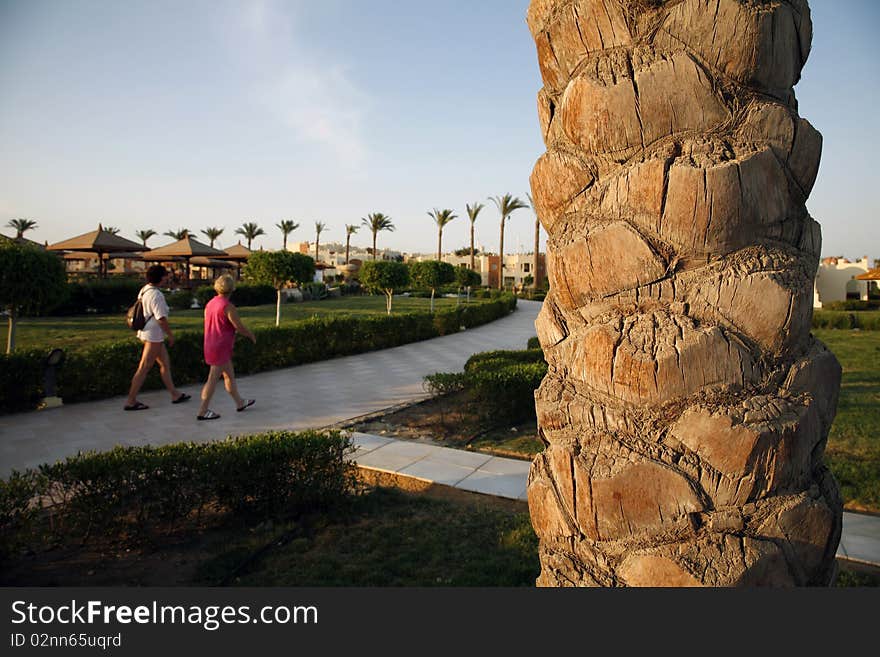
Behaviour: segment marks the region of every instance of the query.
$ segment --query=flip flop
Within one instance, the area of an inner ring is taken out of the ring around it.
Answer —
[[[182,403],[192,398],[191,397],[190,395],[185,393],[181,393],[181,394],[177,399],[172,401],[173,404],[177,404]]]
[[[244,405],[236,409],[239,412],[243,411],[247,408],[255,404],[255,400],[253,399],[246,399]]]
[[[217,413],[210,409],[206,411],[204,415],[198,415],[196,420],[211,420],[221,418],[220,414]]]
[[[145,410],[150,407],[139,401],[134,404],[124,406],[124,411],[132,411]]]

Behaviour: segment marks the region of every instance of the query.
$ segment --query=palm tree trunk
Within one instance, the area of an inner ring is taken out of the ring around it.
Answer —
[[[277,294],[276,299],[276,327],[280,327],[280,319],[281,297],[281,287],[275,289]]]
[[[438,232],[438,255],[437,259],[438,261],[442,261],[442,230],[441,228]]]
[[[793,89],[810,48],[811,24],[807,2],[728,2],[729,11],[708,13],[701,2],[580,2],[577,7],[601,6],[602,19],[584,31],[572,17],[570,0],[532,0],[527,21],[537,45],[545,88],[539,93],[539,113],[548,148],[533,168],[531,182],[547,236],[549,294],[534,325],[550,368],[535,394],[537,423],[546,447],[532,461],[527,493],[532,524],[538,537],[541,572],[536,583],[543,586],[755,587],[828,586],[834,579],[843,512],[839,488],[822,456],[837,407],[841,369],[834,355],[811,334],[814,275],[820,254],[821,230],[805,208],[820,160],[822,137],[799,114]],[[613,56],[629,63],[628,77],[597,83],[572,64],[589,56],[602,61]],[[572,180],[592,188],[572,199]],[[611,130],[593,116],[602,115],[621,127]],[[588,220],[567,221],[567,214],[574,211]],[[676,142],[662,152],[654,144]]]
[[[287,251],[287,233],[284,233],[283,236],[283,250],[286,251]]]
[[[472,222],[470,232],[470,267],[472,271],[475,270],[475,264],[474,241],[474,222]]]
[[[539,259],[540,228],[540,222],[536,216],[535,227],[534,256],[533,261],[533,286],[536,291],[539,285],[538,269]]]
[[[372,256],[373,254],[373,260],[376,260],[376,234],[374,231],[373,236],[373,251]]]
[[[8,332],[6,353],[11,354],[15,348],[15,337],[17,318],[16,310],[11,306],[9,309],[8,324]]]
[[[345,264],[348,265],[349,263],[349,255],[350,239],[350,235],[347,235],[346,242],[346,247]]]
[[[500,228],[500,237],[499,256],[500,260],[499,265],[499,276],[498,289],[502,291],[504,284],[504,239],[505,221],[505,217],[502,217]]]

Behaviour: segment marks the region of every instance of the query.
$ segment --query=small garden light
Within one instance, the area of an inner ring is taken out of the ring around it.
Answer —
[[[58,407],[62,405],[62,400],[57,395],[57,370],[63,363],[65,359],[65,354],[63,350],[58,347],[50,351],[44,362],[44,378],[43,382],[44,394],[44,399],[41,408],[45,409]]]

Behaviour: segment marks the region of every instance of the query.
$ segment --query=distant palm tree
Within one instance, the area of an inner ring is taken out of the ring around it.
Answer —
[[[394,231],[394,227],[390,218],[382,213],[372,213],[361,219],[362,223],[368,227],[372,233],[373,245],[372,250],[373,260],[376,260],[376,245],[377,233],[382,230]]]
[[[475,222],[479,212],[483,209],[484,205],[476,202],[472,205],[466,205],[467,213],[471,223],[470,236],[470,266],[471,270],[475,270],[475,263],[474,256],[475,252],[474,247],[474,234]]]
[[[346,245],[345,264],[349,264],[349,256],[350,238],[352,234],[356,233],[358,229],[358,225],[352,225],[346,224],[345,228],[346,230]]]
[[[319,259],[318,257],[319,251],[319,242],[321,233],[326,229],[326,225],[322,222],[315,222],[316,237],[315,250],[315,263],[317,263]]]
[[[426,213],[433,218],[438,227],[438,245],[437,260],[442,261],[442,236],[443,228],[450,222],[457,217],[451,209],[447,209],[439,210],[435,208],[433,211]]]
[[[138,238],[142,240],[144,247],[147,247],[147,241],[153,236],[158,235],[155,231],[151,229],[144,230],[140,230],[135,233]]]
[[[266,233],[254,222],[246,222],[234,232],[243,236],[247,241],[249,251],[251,248],[252,240],[261,235]]]
[[[535,235],[532,273],[534,290],[537,290],[539,285],[538,271],[539,257],[540,229],[540,223],[531,193],[527,195],[530,206],[535,214]]]
[[[216,239],[224,232],[225,228],[213,227],[209,227],[201,231],[210,241],[210,245],[213,249]]]
[[[503,196],[489,197],[495,204],[501,214],[500,231],[500,241],[499,252],[500,260],[498,289],[503,289],[504,271],[504,250],[503,252],[505,223],[510,214],[515,210],[528,207],[529,206],[517,197],[513,197],[508,193]]]
[[[122,230],[118,228],[113,226],[105,226],[104,225],[103,230],[110,233],[114,235],[118,235],[121,231]]]
[[[286,251],[287,249],[287,245],[288,235],[299,227],[299,224],[291,220],[282,220],[275,226],[283,233],[283,250]]]
[[[25,232],[34,228],[37,227],[37,222],[34,220],[19,218],[10,220],[6,225],[16,230],[16,239],[22,238]]]
[[[181,228],[176,231],[172,230],[166,231],[163,235],[171,237],[176,240],[180,240],[184,239],[190,235],[189,229]]]

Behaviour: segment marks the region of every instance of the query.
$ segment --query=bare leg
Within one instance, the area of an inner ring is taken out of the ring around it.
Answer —
[[[207,410],[216,388],[217,383],[222,373],[221,366],[217,366],[211,365],[208,376],[201,393],[201,404],[198,413],[199,416],[203,416]]]
[[[143,348],[142,356],[138,368],[133,376],[127,400],[126,405],[130,406],[137,402],[137,396],[149,372],[159,355],[159,351],[157,347],[165,348],[163,343],[157,343],[145,342]]]
[[[164,343],[152,343],[158,345],[159,351],[156,359],[159,365],[160,371],[160,376],[163,383],[171,395],[172,400],[176,400],[180,395],[179,391],[175,387],[172,379],[171,372],[170,357]]]
[[[236,403],[236,408],[241,408],[245,401],[239,395],[235,379],[234,370],[232,360],[230,360],[221,367],[224,378],[224,382],[226,390]]]

